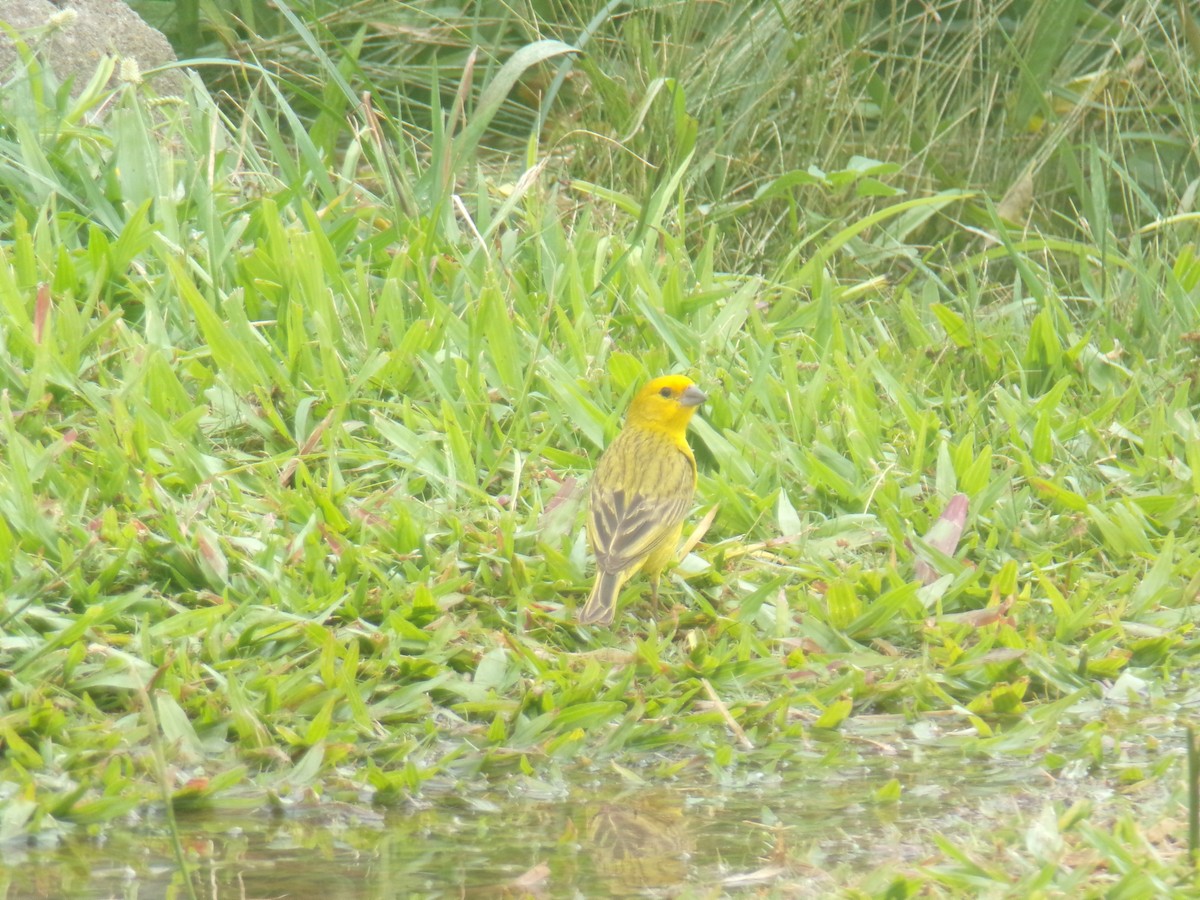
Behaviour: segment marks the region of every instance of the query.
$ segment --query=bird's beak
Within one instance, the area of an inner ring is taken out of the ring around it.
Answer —
[[[694,385],[689,385],[682,393],[679,398],[679,403],[685,407],[694,407],[704,403],[707,399],[707,395]]]

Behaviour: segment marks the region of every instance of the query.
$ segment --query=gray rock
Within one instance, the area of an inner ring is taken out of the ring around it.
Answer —
[[[162,34],[148,25],[121,0],[0,0],[0,21],[10,25],[62,82],[73,77],[72,93],[77,94],[89,82],[103,56],[114,56],[135,61],[142,74],[160,95],[183,95],[185,82],[182,72],[176,69],[150,76],[145,75],[146,70],[177,60],[170,44]],[[6,31],[0,30],[0,84],[12,77],[19,68],[20,62],[12,41]],[[113,75],[114,82],[119,76],[120,65]]]

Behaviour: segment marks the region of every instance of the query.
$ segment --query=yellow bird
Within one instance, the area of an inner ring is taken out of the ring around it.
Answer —
[[[696,485],[696,463],[686,439],[687,423],[707,397],[687,376],[671,375],[653,379],[638,392],[631,404],[623,429],[601,456],[594,473],[590,493],[588,533],[597,564],[597,575],[586,603],[578,617],[579,624],[611,624],[621,587],[640,570],[649,574],[655,600],[661,571],[675,559],[684,520],[689,510]]]

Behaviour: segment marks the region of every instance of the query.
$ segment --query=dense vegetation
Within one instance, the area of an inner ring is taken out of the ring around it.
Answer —
[[[301,15],[249,2],[204,25],[240,61],[200,67],[214,92],[162,99],[130,73],[113,89],[100,78],[73,97],[36,65],[5,74],[0,100],[0,704],[1,839],[94,827],[169,796],[177,810],[303,790],[389,803],[496,776],[560,779],[612,762],[659,782],[696,769],[721,782],[804,766],[818,773],[879,752],[949,751],[955,759],[1033,759],[1050,777],[1119,787],[1092,805],[1050,791],[1048,813],[930,838],[924,863],[834,873],[835,884],[864,891],[1160,894],[1193,877],[1184,831],[1183,725],[1195,696],[1200,431],[1196,360],[1200,299],[1200,20],[1189,6],[1143,2],[917,2],[582,4],[559,3],[477,3],[457,19],[435,4],[340,4]],[[635,580],[610,631],[572,624],[589,582],[581,518],[587,473],[640,382],[671,370],[689,373],[711,396],[691,430],[701,472],[687,556],[653,609]],[[965,530],[940,519],[957,493],[967,497]],[[900,782],[879,785],[879,803],[905,803]]]

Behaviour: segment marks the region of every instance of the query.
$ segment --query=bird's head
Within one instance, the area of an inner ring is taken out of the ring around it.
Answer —
[[[668,375],[655,378],[643,386],[632,401],[627,419],[627,424],[657,427],[680,433],[684,430],[698,406],[707,400],[707,396],[688,378],[682,375]]]

